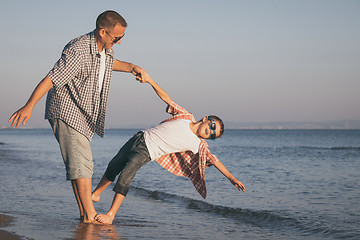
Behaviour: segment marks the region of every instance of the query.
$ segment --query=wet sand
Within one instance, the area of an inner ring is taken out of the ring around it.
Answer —
[[[19,240],[21,239],[20,236],[18,236],[14,234],[10,233],[0,229],[0,239],[13,240]],[[8,226],[12,223],[14,219],[13,217],[1,214],[0,215],[0,228]]]
[[[64,238],[61,237],[62,234],[48,235],[47,238],[44,232],[42,232],[34,237],[28,238],[24,236],[20,236],[9,231],[2,229],[8,226],[14,225],[14,221],[14,217],[3,214],[0,214],[0,240],[11,240],[34,239],[71,239],[75,240],[108,239],[112,239],[117,240],[121,239],[120,233],[116,229],[114,225],[89,224],[75,221],[72,222],[75,224],[69,224],[72,226],[66,228],[66,231],[74,231],[68,238],[66,233],[63,234]],[[129,224],[130,225],[123,224],[118,224],[118,226],[131,227],[139,227]],[[21,228],[22,223],[14,226]]]

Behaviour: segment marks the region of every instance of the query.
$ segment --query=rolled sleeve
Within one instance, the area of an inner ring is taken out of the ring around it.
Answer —
[[[54,67],[50,71],[47,76],[51,79],[55,87],[61,87],[65,85],[77,75],[81,68],[81,54],[77,54],[75,50],[70,48],[65,47],[65,48],[60,59],[55,63]]]
[[[209,153],[207,158],[206,161],[206,166],[208,167],[212,166],[215,162],[219,161],[217,157],[215,156],[217,155],[214,155],[210,153]]]
[[[171,104],[167,106],[166,112],[172,115],[182,114],[187,113],[189,113],[186,109],[182,107],[173,101],[172,102]]]

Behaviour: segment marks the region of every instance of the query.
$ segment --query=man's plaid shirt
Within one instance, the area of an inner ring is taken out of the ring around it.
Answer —
[[[206,187],[205,170],[205,166],[211,166],[214,162],[218,161],[217,157],[211,154],[208,145],[204,139],[201,139],[201,142],[199,146],[199,150],[197,154],[195,154],[191,151],[181,152],[168,154],[162,156],[156,160],[159,164],[172,173],[176,175],[181,176],[188,177],[192,182],[194,186],[201,196],[205,199],[206,197]],[[193,115],[182,107],[178,105],[174,101],[168,106],[167,111],[169,113],[173,116],[163,122],[179,119],[186,119],[191,121],[196,122]]]
[[[112,72],[113,62],[114,64],[113,49],[106,50],[106,63],[104,79],[102,88],[100,92],[98,84],[100,64],[100,55],[97,46],[94,32],[90,32],[71,41],[65,46],[61,57],[47,75],[52,81],[55,86],[48,92],[46,104],[45,119],[51,119],[58,118],[64,121],[70,126],[84,135],[90,140],[95,132],[102,137],[104,136],[104,129],[106,106]]]

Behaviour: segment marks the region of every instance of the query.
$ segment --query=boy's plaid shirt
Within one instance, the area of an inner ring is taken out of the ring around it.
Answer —
[[[205,166],[211,166],[214,162],[218,161],[217,157],[211,154],[208,145],[204,139],[201,139],[201,142],[199,146],[199,150],[197,154],[195,154],[191,151],[181,152],[168,154],[162,156],[156,160],[159,164],[172,173],[176,175],[181,176],[188,177],[192,182],[194,186],[201,196],[206,199],[206,193]],[[173,116],[163,122],[179,119],[186,119],[191,121],[196,122],[194,117],[191,113],[187,111],[182,107],[178,105],[173,101],[167,108],[167,112],[173,115]]]

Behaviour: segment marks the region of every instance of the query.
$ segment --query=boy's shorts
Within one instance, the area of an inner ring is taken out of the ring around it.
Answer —
[[[74,129],[68,125],[60,119],[49,119],[50,124],[53,130],[55,136],[60,146],[60,150],[63,158],[66,169],[66,180],[73,180],[81,178],[92,178],[93,172],[93,162],[89,139],[88,140],[85,136]]]

